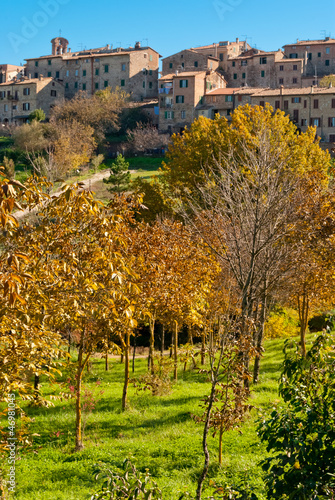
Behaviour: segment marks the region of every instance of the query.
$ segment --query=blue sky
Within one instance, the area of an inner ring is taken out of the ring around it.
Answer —
[[[0,63],[18,64],[27,58],[50,54],[51,50],[50,40],[60,33],[69,40],[72,51],[93,48],[110,44],[116,47],[134,45],[135,41],[141,41],[144,45],[148,44],[165,57],[185,48],[227,40],[246,39],[250,45],[266,50],[275,50],[287,43],[292,43],[298,39],[317,39],[330,35],[335,38],[335,0],[326,0],[322,2],[282,0],[278,2],[262,0],[174,0],[153,2],[102,0],[96,2],[85,0],[15,0],[15,2],[3,2],[1,6],[2,35],[0,46]]]

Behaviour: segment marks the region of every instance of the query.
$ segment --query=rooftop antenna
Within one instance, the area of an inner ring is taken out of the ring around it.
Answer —
[[[148,38],[143,38],[142,41],[146,41],[146,46],[148,46]]]
[[[121,47],[121,42],[116,42],[116,45],[119,47]]]
[[[83,52],[83,43],[82,42],[78,44],[78,46],[81,52],[82,50]]]
[[[60,38],[61,37],[62,31],[60,28],[59,33]]]
[[[321,36],[324,38],[326,38],[327,34],[326,30],[321,30]]]

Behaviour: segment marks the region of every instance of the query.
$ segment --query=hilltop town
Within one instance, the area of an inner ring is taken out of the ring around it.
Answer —
[[[318,86],[324,76],[335,74],[335,39],[327,37],[321,40],[298,40],[293,44],[287,44],[275,51],[265,51],[253,48],[244,40],[222,41],[208,45],[186,49],[162,59],[162,72],[159,71],[160,54],[152,48],[136,42],[133,47],[124,48],[107,45],[99,48],[72,52],[67,39],[59,37],[52,39],[51,54],[27,59],[24,66],[0,64],[0,123],[4,126],[11,123],[19,124],[27,121],[30,113],[41,107],[48,118],[51,109],[59,99],[74,97],[81,90],[91,95],[103,88],[119,88],[130,94],[133,101],[139,106],[144,106],[152,121],[161,132],[181,132],[200,116],[212,118],[218,113],[228,119],[235,108],[246,103],[264,106],[267,102],[275,109],[280,109],[288,113],[300,131],[304,131],[311,125],[316,127],[317,133],[326,148],[335,143],[335,88]]]

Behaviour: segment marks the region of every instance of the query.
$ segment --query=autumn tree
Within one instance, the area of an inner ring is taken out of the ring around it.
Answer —
[[[315,135],[314,128],[298,136],[295,127],[281,111],[274,113],[271,107],[267,108],[246,106],[235,111],[230,127],[223,125],[222,146],[220,151],[220,138],[215,145],[211,156],[208,152],[206,163],[202,165],[203,157],[199,156],[196,175],[192,178],[188,169],[187,189],[178,188],[181,192],[179,199],[183,203],[181,211],[197,235],[201,235],[214,253],[230,269],[237,288],[241,293],[240,313],[246,325],[250,318],[257,319],[260,326],[255,341],[259,351],[262,343],[265,321],[268,310],[268,295],[285,271],[285,261],[289,250],[283,239],[288,231],[289,224],[294,224],[296,213],[296,201],[295,194],[301,178],[315,169],[326,183],[329,158],[314,141]],[[168,178],[173,174],[174,165],[180,168],[179,153],[173,156],[175,149],[171,149]],[[184,151],[192,142],[191,131],[185,138],[179,137],[175,141]],[[201,139],[195,126],[194,134],[198,152]],[[255,366],[254,381],[258,380],[259,362],[258,358]],[[203,119],[198,127],[205,125]],[[207,144],[207,135],[202,143]],[[191,150],[185,154],[193,154]]]
[[[328,87],[334,87],[335,85],[335,76],[334,74],[330,74],[323,77],[321,79],[319,83],[319,86],[323,88]]]
[[[132,130],[128,130],[127,133],[128,139],[131,145],[134,150],[142,152],[150,150],[161,149],[169,144],[170,140],[169,134],[160,134],[157,128],[150,124],[137,123],[137,127]]]

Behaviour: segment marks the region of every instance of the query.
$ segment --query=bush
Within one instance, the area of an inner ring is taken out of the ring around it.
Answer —
[[[295,499],[300,500],[335,498],[335,382],[334,337],[324,333],[317,338],[305,358],[300,355],[300,347],[297,343],[292,353],[292,342],[286,341],[284,350],[285,356],[279,391],[287,406],[274,409],[269,419],[259,422],[258,433],[262,441],[267,441],[267,451],[275,454],[261,462],[262,467],[266,474],[267,498],[272,499]]]
[[[298,313],[292,309],[277,308],[271,312],[267,321],[265,324],[265,338],[270,339],[286,337],[293,337],[299,334],[299,320]]]
[[[314,316],[309,320],[308,325],[310,331],[313,332],[319,332],[325,329],[332,330],[334,329],[335,325],[335,311],[331,311],[331,312],[320,313],[320,314]]]

